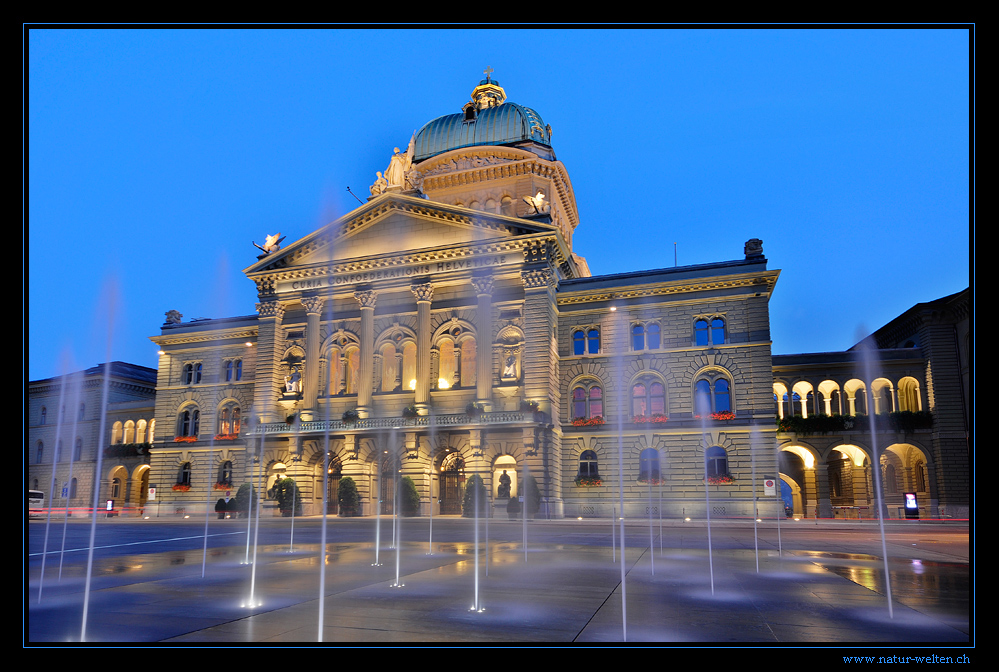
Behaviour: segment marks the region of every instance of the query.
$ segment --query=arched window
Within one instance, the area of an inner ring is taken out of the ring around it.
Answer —
[[[127,420],[124,425],[124,436],[123,443],[135,443],[135,423],[131,420]]]
[[[182,374],[183,384],[200,384],[202,381],[202,376],[203,366],[201,362],[197,362],[193,363],[188,363],[184,365]]]
[[[600,350],[600,334],[598,329],[592,328],[587,333],[587,350],[588,354],[598,354]]]
[[[47,408],[43,406],[41,409],[40,414],[40,424],[44,425],[45,423],[46,425],[47,417]]]
[[[122,482],[120,478],[116,477],[111,480],[110,497],[112,499],[119,499],[121,496],[121,486]]]
[[[59,462],[63,460],[62,443],[60,439],[56,444],[55,454],[54,458],[54,462]]]
[[[136,435],[135,439],[136,443],[142,443],[146,442],[146,433],[147,423],[145,419],[140,419],[136,424]]]
[[[354,395],[358,393],[358,385],[360,374],[360,350],[357,348],[351,348],[347,350],[346,373],[346,394]]]
[[[477,354],[476,339],[467,337],[461,341],[460,376],[461,385],[464,387],[474,387],[476,384],[476,370],[477,366],[476,362]]]
[[[75,443],[74,448],[72,459],[74,461],[80,461],[82,456],[82,444],[83,446],[82,438],[77,438]]]
[[[709,321],[705,318],[700,318],[695,321],[694,328],[694,342],[697,346],[720,345],[725,343],[725,320],[719,317],[714,317]]]
[[[222,436],[235,436],[239,434],[241,427],[241,423],[240,408],[236,402],[226,402],[219,411],[219,419],[218,434]]]
[[[78,419],[78,420],[83,421],[85,418],[85,404],[81,403],[79,408]]]
[[[415,342],[407,341],[403,346],[403,382],[405,389],[412,391],[416,389],[416,355],[417,351]]]
[[[449,339],[444,339],[438,344],[439,360],[437,389],[449,389],[456,386],[460,382],[455,353],[454,343]]]
[[[151,419],[149,423],[148,428],[149,428],[148,435],[148,442],[152,443],[155,439],[155,423],[156,423],[155,419]]]
[[[602,389],[598,381],[591,381],[581,383],[574,387],[572,394],[573,401],[572,411],[573,415],[572,419],[589,419],[603,417],[603,404]]]
[[[648,325],[647,330],[647,348],[651,350],[654,349],[659,349],[661,345],[660,325],[653,323]]]
[[[69,499],[75,499],[77,496],[78,482],[76,477],[71,479],[69,491]]]
[[[712,414],[727,413],[733,412],[731,394],[731,388],[729,380],[720,372],[714,372],[699,379],[695,384],[695,415],[702,418]]]
[[[240,381],[242,372],[242,363],[241,359],[236,359],[234,360],[227,360],[225,364],[225,379],[227,382]]]
[[[181,437],[197,437],[200,427],[200,412],[198,408],[194,407],[187,407],[181,411],[178,420],[178,431],[177,435]]]
[[[707,477],[710,479],[723,477],[728,475],[728,470],[727,453],[721,446],[710,446],[705,453],[705,461]]]
[[[595,451],[591,450],[587,450],[580,454],[578,476],[580,478],[599,478],[597,455]]]
[[[632,327],[632,346],[633,350],[638,351],[645,349],[645,329],[644,325],[639,324]]]
[[[233,482],[233,465],[231,461],[224,461],[220,467],[218,477],[218,483],[222,485],[232,486]]]
[[[659,457],[659,452],[655,449],[650,448],[642,450],[640,455],[639,476],[639,481],[645,482],[650,481],[654,483],[658,482],[660,478]]]
[[[190,462],[186,462],[181,465],[178,476],[177,484],[181,485],[191,486],[192,467]]]
[[[123,439],[123,430],[121,421],[115,421],[112,426],[111,440],[111,444],[118,444],[122,443]]]
[[[585,354],[585,335],[583,331],[577,331],[573,333],[573,355],[581,355]]]
[[[711,339],[713,345],[725,344],[725,323],[723,319],[719,318],[714,318],[711,323]]]
[[[694,329],[695,345],[700,346],[707,346],[709,343],[708,322],[703,319],[695,321]]]
[[[396,349],[394,344],[390,343],[386,343],[381,349],[380,353],[381,359],[381,392],[391,392],[397,390],[401,390],[403,384],[400,378],[399,361],[396,356]]]
[[[919,392],[919,384],[914,378],[906,377],[899,381],[899,390],[898,395],[899,407],[901,411],[905,411],[918,412],[921,408],[921,402]]]
[[[662,382],[653,377],[643,377],[634,383],[631,390],[632,400],[632,417],[645,417],[659,415],[665,415],[665,388]]]

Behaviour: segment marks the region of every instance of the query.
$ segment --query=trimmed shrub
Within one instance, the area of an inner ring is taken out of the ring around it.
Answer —
[[[339,516],[353,516],[358,515],[360,507],[360,497],[355,483],[351,477],[344,477],[340,479],[337,495]]]

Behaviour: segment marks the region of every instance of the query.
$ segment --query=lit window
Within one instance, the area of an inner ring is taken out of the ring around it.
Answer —
[[[632,386],[632,417],[644,416],[665,415],[665,389],[663,384],[657,379],[653,377],[643,377]]]
[[[218,434],[226,436],[238,435],[240,431],[240,407],[234,402],[229,402],[220,409]]]
[[[587,419],[603,417],[603,408],[602,389],[599,384],[595,382],[587,384],[582,384],[575,387],[572,394],[573,400],[573,420],[578,419]]]

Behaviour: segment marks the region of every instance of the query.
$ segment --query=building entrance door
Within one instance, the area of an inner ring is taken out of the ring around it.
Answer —
[[[457,453],[452,453],[445,458],[441,466],[440,481],[440,515],[461,515],[464,495],[465,476],[463,458]]]

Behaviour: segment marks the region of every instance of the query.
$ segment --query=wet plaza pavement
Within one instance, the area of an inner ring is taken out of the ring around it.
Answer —
[[[526,552],[519,522],[491,521],[488,550],[482,526],[477,574],[471,522],[463,519],[435,519],[432,544],[426,519],[403,520],[400,548],[391,548],[392,522],[384,518],[377,557],[371,536],[376,521],[331,521],[328,527],[324,595],[320,609],[319,519],[302,519],[293,544],[282,521],[264,521],[255,565],[239,520],[212,524],[207,550],[197,524],[180,527],[131,521],[100,524],[87,602],[86,642],[182,644],[446,643],[751,643],[759,645],[872,644],[972,646],[968,524],[889,527],[890,614],[877,526],[784,525],[779,542],[773,524],[756,529],[745,521],[714,526],[709,554],[705,524],[667,523],[662,532],[637,523],[628,526],[623,596],[619,542],[611,538],[610,522],[540,521],[530,523]],[[51,531],[43,579],[41,573],[42,522],[31,522],[25,571],[25,645],[79,642],[83,631],[87,553],[78,542],[90,525],[71,523],[75,535],[62,555]]]

